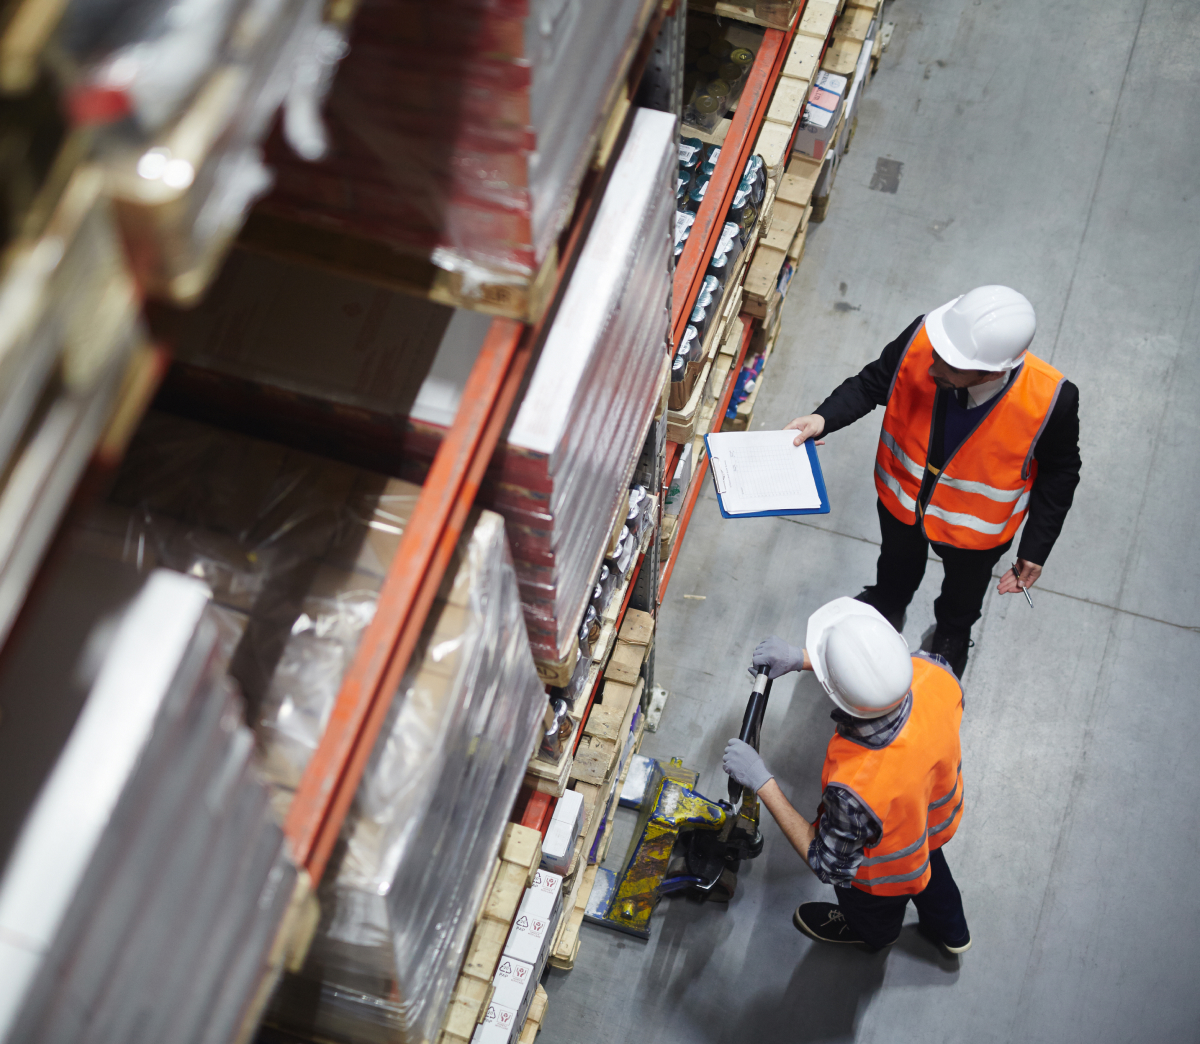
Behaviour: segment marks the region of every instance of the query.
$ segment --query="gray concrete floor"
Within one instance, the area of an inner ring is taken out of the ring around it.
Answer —
[[[797,902],[831,897],[769,823],[764,855],[742,873],[741,890],[728,909],[674,900],[659,906],[649,944],[586,925],[576,969],[549,976],[550,1005],[540,1044],[619,1042],[947,1041],[1095,1042],[1200,1040],[1200,890],[1196,886],[1200,732],[1192,721],[1200,662],[1200,556],[1197,552],[1200,213],[1200,6],[1195,0],[895,0],[887,6],[896,33],[864,98],[856,137],[838,178],[828,220],[812,229],[754,424],[780,428],[879,352],[914,316],[979,283],[1005,282],[1026,292],[1039,312],[1035,349],[1081,387],[1084,473],[1073,510],[1029,607],[1020,599],[989,594],[965,679],[964,764],[968,801],[962,827],[946,853],[962,889],[975,947],[960,960],[944,960],[908,926],[891,953],[873,956],[810,944],[790,925]],[[821,455],[834,511],[812,519],[721,520],[709,489],[699,503],[659,621],[657,679],[672,691],[661,731],[647,738],[646,753],[684,756],[709,793],[723,793],[720,750],[739,724],[747,688],[743,668],[757,639],[775,631],[801,643],[806,616],[822,602],[872,581],[878,534],[871,469],[880,413],[831,438]],[[830,709],[814,680],[793,676],[776,687],[763,754],[800,809],[814,808]],[[933,559],[905,631],[914,647],[929,624],[942,570]],[[904,163],[895,195],[868,189],[878,156]]]

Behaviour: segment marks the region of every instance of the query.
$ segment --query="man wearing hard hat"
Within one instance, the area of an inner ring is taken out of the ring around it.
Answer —
[[[1013,568],[1004,568],[997,590],[1003,595],[1034,585],[1060,532],[1079,480],[1078,389],[1053,367],[1027,350],[1037,326],[1031,303],[1017,291],[1001,286],[982,286],[917,319],[871,363],[837,388],[812,414],[794,419],[787,427],[799,431],[795,444],[840,430],[881,405],[886,406],[874,468],[882,539],[876,582],[857,597],[874,606],[900,631],[906,609],[923,578],[930,543],[943,562],[946,575],[934,607],[936,623],[931,649],[946,659],[960,678],[967,662],[971,628],[978,619],[991,574],[1029,513]]]
[[[961,898],[942,851],[961,821],[963,806],[959,728],[962,716],[962,689],[940,656],[910,656],[906,642],[875,608],[845,596],[828,603],[809,618],[805,650],[774,636],[760,643],[753,656],[755,668],[767,667],[772,679],[794,670],[812,669],[834,703],[835,734],[828,744],[822,775],[823,798],[812,823],[794,809],[752,745],[732,738],[724,751],[723,768],[733,779],[755,791],[789,840],[819,879],[834,886],[837,902],[805,902],[794,911],[793,925],[815,940],[881,949],[897,941],[909,899],[917,906],[920,930],[949,954],[961,954],[972,945]]]

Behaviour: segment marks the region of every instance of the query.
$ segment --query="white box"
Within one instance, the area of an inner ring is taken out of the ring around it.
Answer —
[[[809,91],[809,99],[801,116],[793,150],[818,160],[823,159],[829,141],[837,129],[838,121],[845,99],[848,79],[823,70],[817,74]]]
[[[565,875],[569,867],[582,824],[583,801],[582,794],[568,789],[558,800],[552,818],[542,842],[542,868],[554,874]]]
[[[670,482],[666,499],[664,503],[664,514],[668,516],[677,516],[680,511],[691,481],[692,473],[692,443],[688,442],[681,453],[676,466],[675,473]]]
[[[539,869],[535,875],[534,884],[525,892],[515,921],[504,949],[504,956],[517,958],[538,968],[553,927],[561,910],[562,894],[562,879],[560,875]]]
[[[520,1032],[522,1022],[517,1011],[500,1004],[493,999],[489,1004],[483,1020],[476,1028],[471,1040],[471,1044],[509,1044]]]

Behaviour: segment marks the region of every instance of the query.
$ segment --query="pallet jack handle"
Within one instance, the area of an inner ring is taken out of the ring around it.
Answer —
[[[756,675],[754,685],[747,704],[739,737],[743,741],[749,744],[757,751],[759,751],[761,727],[768,703],[772,684],[767,668],[763,667]],[[728,791],[730,803],[735,806],[741,801],[743,789],[742,785],[730,777],[728,781]]]

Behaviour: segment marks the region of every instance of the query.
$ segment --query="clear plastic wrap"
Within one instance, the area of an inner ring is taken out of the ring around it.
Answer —
[[[326,1040],[425,1042],[436,1039],[510,811],[547,704],[533,667],[501,517],[482,511],[451,569],[366,771],[340,845],[321,887],[322,922],[303,971],[285,982],[271,1018],[286,1027]]]
[[[314,1021],[304,1029],[327,1038],[432,1040],[445,1010],[508,814],[532,751],[547,701],[531,656],[502,518],[485,510],[471,520],[368,765],[339,847],[321,885],[322,924],[303,974],[289,980],[275,1018],[283,1022],[307,1011]],[[243,687],[277,810],[282,814],[323,729],[420,489],[408,484],[176,417],[150,413],[135,438],[107,504],[93,513],[79,537],[85,547],[146,569],[161,565],[206,580],[222,609],[231,673]]]
[[[7,986],[0,999],[0,1040],[24,1044],[94,1040],[160,1040],[231,1044],[252,1016],[256,996],[278,967],[272,951],[298,880],[252,759],[253,739],[243,724],[237,690],[222,669],[220,627],[213,619],[204,583],[161,570],[151,575],[126,607],[96,619],[82,644],[66,642],[49,613],[36,621],[26,639],[61,656],[69,648],[79,661],[41,668],[55,715],[81,673],[91,678],[86,695],[22,825],[0,879],[0,961]],[[125,577],[98,576],[78,554],[49,597],[64,600],[57,615],[72,632],[81,602],[112,600],[107,588]],[[0,691],[26,668],[17,656],[0,682]]]
[[[281,216],[382,241],[413,252],[433,254],[435,262],[450,271],[529,274],[536,270],[568,218],[608,101],[646,5],[644,0],[504,0],[494,3],[460,0],[432,5],[415,0],[363,0],[356,13],[347,53],[334,78],[326,115],[330,133],[329,155],[316,166],[297,161],[277,137],[269,155],[280,176],[266,207]]]
[[[169,415],[150,412],[133,440],[108,501],[88,517],[81,535],[91,549],[147,570],[161,566],[205,580],[232,627],[241,626],[229,669],[242,688],[262,752],[265,771],[284,806],[317,745],[361,635],[373,616],[377,595],[420,490],[410,484]]]
[[[496,452],[479,500],[505,516],[532,643],[539,658],[557,661],[568,654],[637,455],[657,403],[667,352],[671,274],[672,181],[677,163],[674,116],[651,110],[638,110],[595,219],[507,440]],[[248,385],[270,391],[256,400],[267,414],[290,394],[298,411],[329,399],[371,417],[374,425],[392,430],[404,422],[406,456],[429,461],[452,420],[490,322],[486,316],[445,307],[268,258],[238,254],[176,340],[179,359],[208,375],[217,370],[241,392]],[[211,380],[206,375],[188,394],[210,394]],[[353,345],[353,350],[331,353],[328,344]]]

